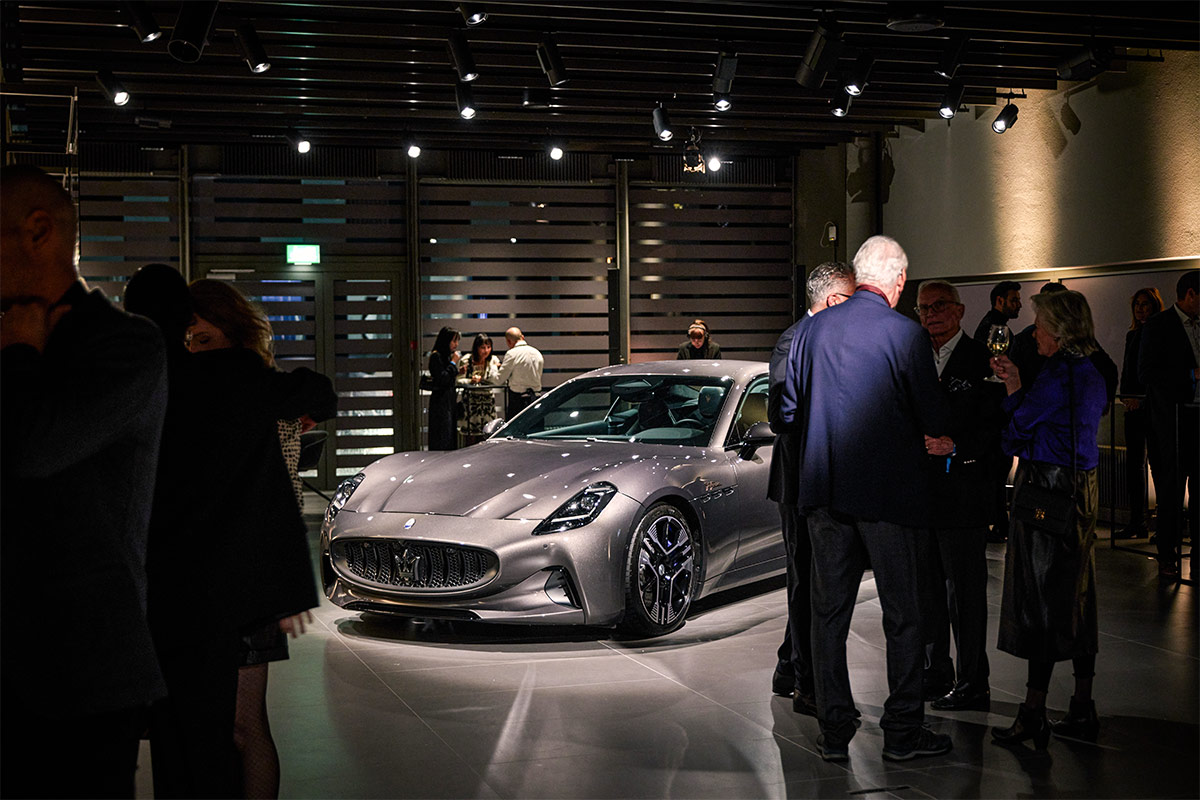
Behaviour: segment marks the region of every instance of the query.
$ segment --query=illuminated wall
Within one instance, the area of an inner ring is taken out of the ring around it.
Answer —
[[[1030,269],[1058,268],[1200,254],[1200,54],[1167,52],[1165,63],[1129,63],[1127,72],[1105,74],[1085,83],[1060,82],[1058,91],[1029,92],[1029,98],[1016,100],[1021,110],[1016,124],[1001,136],[990,129],[1000,106],[978,106],[962,112],[950,123],[930,121],[922,133],[907,131],[885,143],[896,170],[883,215],[883,231],[899,239],[909,254],[911,276],[970,275]]]

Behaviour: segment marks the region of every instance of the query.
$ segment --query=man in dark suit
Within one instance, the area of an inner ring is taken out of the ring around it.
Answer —
[[[783,391],[787,383],[788,356],[796,334],[817,313],[840,303],[852,296],[855,286],[853,268],[841,262],[826,262],[815,268],[809,276],[806,285],[810,306],[805,315],[781,334],[771,355],[768,419],[776,437],[773,447],[767,497],[778,504],[788,560],[787,583],[788,617],[783,641],[777,652],[777,665],[771,682],[774,694],[793,697],[793,711],[816,717],[810,635],[811,625],[810,581],[811,549],[806,524],[796,505],[800,469],[794,394],[788,398],[788,423],[783,420]]]
[[[899,244],[887,236],[870,237],[853,259],[858,287],[851,299],[812,318],[798,333],[791,348],[791,382],[797,398],[796,417],[804,422],[800,445],[801,480],[798,486],[798,504],[807,518],[813,553],[812,586],[813,621],[812,636],[818,716],[822,731],[817,743],[825,760],[844,761],[857,726],[846,661],[846,640],[861,579],[869,556],[883,614],[890,696],[880,723],[884,733],[883,758],[896,761],[949,752],[952,740],[923,727],[922,675],[923,650],[916,578],[916,529],[928,527],[929,495],[924,437],[945,434],[946,403],[938,384],[927,333],[917,324],[894,311],[907,277],[907,257]]]
[[[164,343],[153,323],[115,309],[99,291],[88,292],[75,267],[76,213],[70,194],[43,172],[32,167],[5,167],[0,174],[0,248],[0,383],[2,387],[0,473],[0,599],[2,729],[0,794],[9,797],[133,797],[139,737],[145,727],[148,705],[166,691],[146,621],[146,560],[147,532],[167,389]]]
[[[1009,326],[1010,321],[1018,317],[1022,307],[1021,298],[1021,285],[1015,281],[1008,280],[1000,282],[993,287],[990,293],[991,308],[981,319],[976,328],[974,338],[980,342],[986,342],[988,333],[993,325]]]
[[[1197,498],[1198,462],[1197,442],[1200,435],[1196,404],[1200,399],[1200,290],[1197,270],[1190,270],[1177,281],[1177,303],[1152,317],[1144,324],[1138,364],[1138,377],[1145,384],[1151,431],[1158,443],[1160,467],[1155,476],[1158,504],[1157,542],[1160,576],[1175,579],[1179,574],[1179,549],[1183,525],[1181,514],[1185,482],[1189,490],[1188,518],[1193,541],[1198,528]]]
[[[925,281],[918,289],[917,311],[921,324],[929,334],[940,383],[950,411],[947,435],[926,438],[926,466],[933,492],[930,527],[918,537],[918,571],[927,662],[925,689],[935,686],[941,693],[927,691],[926,698],[936,710],[990,709],[989,668],[986,652],[987,612],[987,579],[986,550],[988,525],[995,513],[991,474],[1000,439],[1000,404],[1004,394],[1003,386],[985,381],[992,374],[987,346],[967,336],[960,326],[964,308],[956,287],[944,281]],[[952,628],[957,658],[957,676],[950,658],[950,633]]]

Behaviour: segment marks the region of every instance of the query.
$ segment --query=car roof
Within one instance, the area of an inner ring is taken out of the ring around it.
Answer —
[[[632,364],[621,364],[604,367],[581,374],[577,378],[585,378],[615,375],[652,375],[675,376],[687,375],[718,378],[729,377],[740,383],[766,373],[768,366],[767,362],[728,359],[710,360],[672,360],[641,362]]]

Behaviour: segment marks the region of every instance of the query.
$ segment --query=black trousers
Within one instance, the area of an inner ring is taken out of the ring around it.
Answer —
[[[812,550],[806,520],[794,505],[778,503],[787,557],[787,587],[788,617],[784,638],[777,652],[780,670],[787,664],[795,678],[795,688],[803,694],[812,695],[814,691],[813,666],[811,644],[811,623],[812,615],[810,581]]]
[[[922,673],[924,659],[916,571],[916,530],[885,522],[870,522],[843,515],[823,506],[807,513],[813,555],[811,576],[813,616],[812,637],[818,717],[822,730],[833,739],[846,742],[854,735],[854,702],[851,694],[846,657],[846,641],[863,573],[869,556],[883,614],[889,694],[880,723],[886,746],[903,749],[913,745],[923,722]]]
[[[987,656],[987,568],[986,561],[987,527],[970,528],[942,528],[919,531],[918,536],[918,561],[923,637],[930,667],[955,675],[957,684],[969,684],[979,689],[987,688],[990,671]],[[951,632],[958,664],[955,670],[950,657]]]
[[[505,419],[510,420],[535,401],[537,394],[532,390],[528,390],[522,393],[518,393],[506,388],[506,414]]]
[[[1157,442],[1151,434],[1149,427],[1148,412],[1143,408],[1133,411],[1126,411],[1124,415],[1124,430],[1126,451],[1127,497],[1131,525],[1135,525],[1145,520],[1148,499],[1146,475],[1146,463],[1148,458],[1151,469],[1157,474],[1160,468],[1157,452]]]
[[[1179,546],[1184,522],[1182,514],[1185,483],[1190,493],[1187,513],[1192,535],[1196,535],[1200,522],[1197,499],[1200,458],[1200,450],[1197,446],[1200,430],[1196,408],[1178,406],[1177,425],[1175,415],[1168,412],[1151,416],[1154,435],[1158,443],[1159,461],[1155,474],[1158,514],[1158,520],[1156,528],[1159,563],[1174,563],[1178,561],[1176,553]]]

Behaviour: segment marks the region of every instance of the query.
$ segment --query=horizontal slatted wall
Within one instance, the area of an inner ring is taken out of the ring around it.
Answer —
[[[759,188],[668,188],[630,187],[630,222],[631,256],[630,287],[631,362],[675,358],[678,345],[686,340],[686,328],[693,318],[704,318],[724,357],[766,361],[779,334],[792,323],[792,207],[790,190]]]
[[[395,450],[395,424],[393,311],[394,280],[387,278],[333,279],[333,290],[335,383],[339,396],[338,424],[334,442],[336,457],[335,471],[338,477],[353,476],[365,466]]]
[[[81,175],[79,183],[80,242],[80,272],[91,287],[101,289],[108,297],[120,301],[126,280],[141,267],[150,263],[163,263],[179,268],[179,187],[177,179],[172,177],[156,178],[148,177],[126,178]]]
[[[612,186],[460,186],[435,184],[421,187],[420,231],[423,352],[431,349],[438,330],[446,324],[463,332],[462,350],[468,350],[476,332],[489,333],[499,356],[505,348],[504,331],[515,324],[544,356],[543,389],[549,389],[573,376],[608,364],[607,268],[615,256],[615,195]]]

